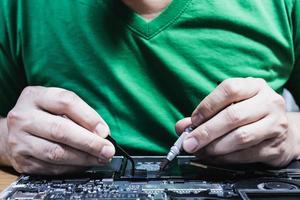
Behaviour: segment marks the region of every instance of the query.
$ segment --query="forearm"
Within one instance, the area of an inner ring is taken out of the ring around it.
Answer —
[[[8,139],[8,131],[7,127],[6,118],[2,118],[0,115],[0,165],[10,165],[9,156],[8,158],[7,151],[7,144],[6,146]]]
[[[294,135],[295,143],[294,149],[295,155],[295,159],[300,159],[300,112],[289,112],[287,115],[289,123],[289,131]]]

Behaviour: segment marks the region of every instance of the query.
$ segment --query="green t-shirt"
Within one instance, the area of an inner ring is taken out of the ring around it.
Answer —
[[[75,92],[101,115],[110,127],[112,134],[120,144],[129,149],[131,153],[139,154],[146,153],[158,154],[165,153],[176,138],[174,127],[177,120],[190,115],[199,102],[216,87],[216,83],[230,77],[259,77],[265,79],[277,92],[281,92],[283,87],[288,87],[300,104],[299,34],[300,0],[174,0],[158,17],[151,21],[146,21],[122,4],[121,0],[0,0],[0,115],[5,116],[15,103],[22,89],[28,85],[38,85],[64,88]]]

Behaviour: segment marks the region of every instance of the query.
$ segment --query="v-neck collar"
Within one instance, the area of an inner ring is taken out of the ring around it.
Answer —
[[[120,0],[116,0],[114,3],[114,8],[118,12],[124,23],[126,23],[129,28],[134,32],[146,39],[150,39],[165,29],[171,24],[176,21],[185,10],[191,0],[172,0],[168,6],[157,16],[153,20],[148,21],[138,14],[129,8]]]

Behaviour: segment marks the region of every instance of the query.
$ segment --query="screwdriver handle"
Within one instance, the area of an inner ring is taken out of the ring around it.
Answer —
[[[184,130],[184,131],[176,141],[172,147],[171,148],[168,154],[167,155],[167,160],[172,161],[178,154],[179,156],[180,151],[182,150],[183,142],[185,138],[193,129],[192,127],[189,127]]]

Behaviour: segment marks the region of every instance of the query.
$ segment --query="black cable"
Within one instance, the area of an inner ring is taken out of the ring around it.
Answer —
[[[134,176],[135,174],[135,164],[133,159],[122,147],[118,145],[116,141],[109,135],[108,135],[106,139],[107,139],[111,142],[112,142],[115,147],[120,151],[121,155],[122,155],[126,158],[131,162],[132,169],[131,170],[131,176]]]

